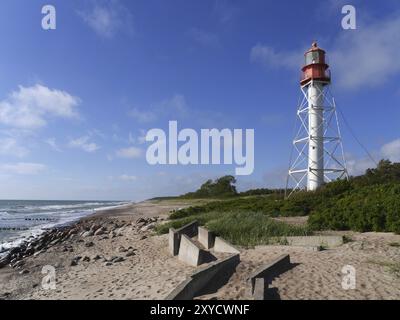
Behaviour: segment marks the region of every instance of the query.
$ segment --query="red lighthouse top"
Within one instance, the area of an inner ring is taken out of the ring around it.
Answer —
[[[305,53],[305,64],[302,70],[302,77],[300,82],[302,86],[308,84],[311,80],[322,82],[329,84],[331,80],[329,66],[326,62],[326,53],[323,49],[319,48],[316,42],[314,41],[311,48]]]

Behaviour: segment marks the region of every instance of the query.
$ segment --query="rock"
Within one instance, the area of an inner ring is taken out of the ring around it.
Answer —
[[[20,247],[16,247],[11,249],[9,254],[12,255],[14,255],[20,253],[22,251]]]
[[[142,217],[141,217],[136,220],[136,224],[141,223],[145,222],[144,223],[147,221]]]
[[[156,223],[154,222],[151,223],[145,226],[140,229],[143,233],[144,232],[154,229],[156,227]]]
[[[85,242],[85,247],[93,247],[94,245],[94,243],[92,242],[87,242],[86,244]]]
[[[9,263],[9,259],[6,257],[0,260],[0,269],[8,265]]]
[[[109,238],[115,238],[116,237],[116,233],[113,231],[112,230],[109,234]]]
[[[103,227],[101,227],[95,231],[94,235],[97,236],[105,234],[105,228]]]
[[[83,233],[82,236],[84,238],[86,238],[94,235],[94,232],[92,231],[87,231]]]
[[[75,235],[79,232],[75,229],[72,229],[66,234],[69,236]]]
[[[41,254],[42,253],[44,252],[41,250],[38,251],[37,251],[32,255],[35,257]]]
[[[24,255],[26,256],[30,256],[34,254],[35,250],[32,248],[30,248],[26,250]]]
[[[106,262],[105,261],[104,266],[112,266],[113,263],[111,262]]]
[[[125,256],[128,257],[134,256],[137,254],[133,251],[128,251]]]
[[[124,228],[122,227],[118,229],[115,231],[116,236],[123,236],[123,234]]]
[[[29,273],[29,270],[25,269],[19,272],[20,275],[24,275]]]
[[[90,262],[91,259],[87,256],[86,256],[81,260],[84,262]]]
[[[59,243],[60,241],[60,239],[56,239],[52,241],[48,244],[51,246],[53,246]]]
[[[117,257],[113,259],[112,260],[113,263],[117,263],[125,261],[126,260],[122,257]]]
[[[20,268],[26,263],[22,260],[18,261],[14,264],[13,263],[12,268]]]
[[[140,240],[144,240],[147,239],[147,236],[143,235],[144,236],[141,236]]]
[[[78,265],[78,261],[74,259],[73,259],[70,264],[70,266],[77,266]]]
[[[123,253],[129,251],[127,249],[122,246],[118,248],[118,252]]]
[[[103,258],[99,255],[95,255],[94,257],[93,255],[91,259],[94,261],[96,261],[101,259]]]

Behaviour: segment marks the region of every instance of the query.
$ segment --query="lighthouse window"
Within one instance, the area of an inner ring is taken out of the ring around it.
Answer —
[[[315,52],[308,52],[306,55],[306,65],[317,63],[321,62],[320,61],[319,56],[319,52],[317,51],[313,51]]]

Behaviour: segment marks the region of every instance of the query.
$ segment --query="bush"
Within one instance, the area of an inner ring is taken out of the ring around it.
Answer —
[[[282,216],[309,216],[308,225],[313,230],[353,230],[363,232],[371,231],[400,233],[400,163],[392,163],[383,159],[375,169],[368,169],[364,175],[356,177],[352,177],[348,180],[340,180],[328,183],[315,192],[299,192],[294,194],[288,199],[283,199],[282,190],[257,189],[238,194],[233,186],[234,178],[229,176],[219,179],[214,182],[208,181],[200,189],[202,195],[210,195],[210,199],[216,195],[229,194],[231,197],[216,201],[212,201],[204,205],[191,207],[176,212],[171,215],[171,219],[175,219],[174,224],[178,225],[187,221],[199,219],[205,223],[210,223],[211,227],[220,232],[233,241],[230,237],[230,232],[226,226],[233,229],[234,236],[241,237],[239,229],[246,233],[245,240],[237,240],[241,242],[255,242],[249,240],[248,233],[253,232],[255,239],[261,239],[262,235],[257,232],[265,232],[251,219],[258,217],[265,228],[266,224],[264,218]],[[215,216],[217,211],[221,219],[211,223],[208,218]],[[237,221],[233,223],[232,217],[236,217]],[[272,227],[268,225],[269,235]],[[238,211],[239,215],[231,214]],[[247,227],[251,225],[254,230]],[[246,212],[251,214],[247,217]],[[227,218],[226,213],[231,215]]]

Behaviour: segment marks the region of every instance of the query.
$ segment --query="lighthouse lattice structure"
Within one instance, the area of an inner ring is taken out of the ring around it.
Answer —
[[[305,64],[302,69],[302,74],[300,83],[301,89],[301,97],[297,112],[297,129],[293,144],[293,149],[287,182],[287,190],[291,190],[289,196],[294,192],[301,190],[315,191],[326,182],[348,177],[340,129],[335,101],[330,91],[331,75],[326,59],[326,52],[314,42],[311,47],[305,54]]]

